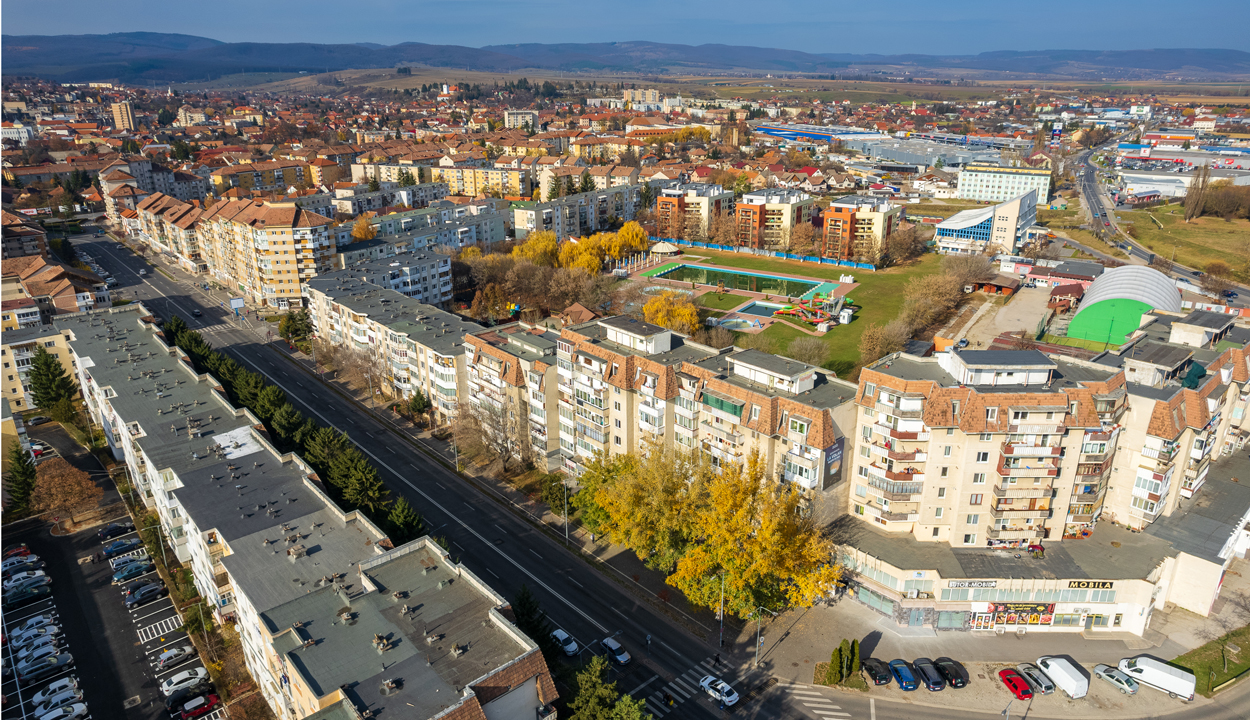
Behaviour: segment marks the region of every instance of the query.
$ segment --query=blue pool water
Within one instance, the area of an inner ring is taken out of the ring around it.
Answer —
[[[785,305],[762,302],[763,301],[756,301],[736,311],[738,313],[752,315],[762,317],[771,317],[776,310],[783,309]]]
[[[782,297],[799,297],[821,285],[821,283],[776,276],[707,267],[698,265],[680,265],[657,276],[669,280],[692,282],[703,285],[717,286],[722,283],[726,290],[740,290]]]

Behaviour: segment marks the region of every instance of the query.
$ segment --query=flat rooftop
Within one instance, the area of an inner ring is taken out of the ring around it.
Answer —
[[[463,319],[456,315],[408,297],[399,292],[357,279],[355,269],[348,269],[317,276],[304,283],[355,313],[365,316],[397,333],[407,334],[413,341],[431,349],[441,355],[460,355],[466,333],[477,332],[483,329],[481,325]]]

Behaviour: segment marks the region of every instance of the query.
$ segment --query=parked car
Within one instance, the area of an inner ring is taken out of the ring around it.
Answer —
[[[58,615],[54,612],[43,613],[43,614],[25,619],[13,632],[16,633],[23,633],[33,629],[55,624],[58,622]]]
[[[912,665],[916,672],[917,678],[929,691],[940,691],[945,688],[946,682],[931,659],[923,657],[913,661]]]
[[[28,426],[37,426],[49,422],[50,418],[46,416],[32,416],[24,420],[24,424]]]
[[[891,660],[889,664],[891,672],[898,684],[901,690],[908,691],[912,691],[916,689],[918,685],[915,673],[910,664],[903,660],[899,659]]]
[[[601,645],[608,655],[610,660],[619,665],[625,665],[631,662],[632,658],[619,642],[612,638],[606,638],[601,641]]]
[[[966,687],[970,678],[966,669],[958,662],[948,657],[939,657],[934,662],[937,669],[952,689],[958,689]]]
[[[114,558],[109,561],[111,566],[114,570],[118,570],[127,565],[137,562],[148,562],[149,558],[145,551],[135,555],[126,555]]]
[[[1052,694],[1055,689],[1054,683],[1043,673],[1036,667],[1031,664],[1024,663],[1016,666],[1016,670],[1024,677],[1035,694],[1043,695]]]
[[[571,657],[577,655],[579,649],[575,640],[567,633],[561,629],[557,628],[551,633],[551,637],[556,641],[566,655]]]
[[[106,546],[102,551],[105,558],[111,558],[124,553],[129,552],[137,548],[143,541],[138,538],[125,538],[113,542]]]
[[[160,688],[162,694],[168,697],[173,693],[178,690],[195,685],[208,679],[208,671],[203,667],[192,669],[178,673],[167,679],[161,683]]]
[[[219,696],[215,694],[209,694],[197,697],[184,704],[181,714],[181,720],[191,720],[194,718],[200,717],[214,710],[219,704]]]
[[[36,587],[26,588],[5,594],[3,600],[3,605],[6,610],[19,608],[51,596],[51,587],[46,585]]]
[[[31,554],[32,555],[19,555],[0,561],[0,572],[9,573],[21,572],[32,569],[24,566],[31,565],[41,562],[39,556]]]
[[[17,671],[18,681],[21,686],[27,686],[46,679],[67,669],[74,664],[72,655],[66,653],[64,654],[44,657],[24,667],[18,666]]]
[[[25,556],[32,554],[26,543],[20,543],[7,546],[3,549],[2,558],[6,560],[14,557]]]
[[[959,348],[966,348],[969,344],[969,340],[966,338],[962,338],[958,341],[957,346]]]
[[[1037,666],[1062,690],[1072,699],[1079,699],[1088,695],[1088,679],[1077,667],[1074,663],[1062,657],[1044,656],[1038,659]]]
[[[159,670],[167,670],[195,657],[196,653],[194,647],[190,645],[185,645],[164,650],[157,658],[156,665]]]
[[[1140,684],[1149,686],[1167,693],[1173,698],[1181,698],[1191,702],[1195,698],[1196,682],[1194,673],[1146,656],[1139,656],[1135,658],[1124,658],[1119,661],[1118,668]]]
[[[2,586],[4,593],[25,586],[24,583],[30,580],[47,577],[46,573],[41,570],[25,570],[11,575],[9,579],[3,581]]]
[[[75,703],[58,709],[47,714],[48,715],[37,716],[37,720],[76,720],[86,717],[88,710],[86,705],[82,703]]]
[[[31,443],[30,447],[33,457],[37,458],[51,451],[52,447],[39,443]]]
[[[723,680],[711,675],[707,675],[702,678],[699,684],[702,689],[709,695],[720,702],[726,707],[731,706],[739,700],[739,695],[730,685]]]
[[[40,571],[38,571],[39,574],[29,577],[23,579],[6,588],[4,592],[8,594],[40,587],[51,585],[53,579]]]
[[[1000,679],[1012,693],[1016,699],[1023,700],[1027,700],[1033,698],[1033,692],[1029,685],[1028,681],[1016,671],[1011,669],[1003,669],[998,674]]]
[[[143,605],[149,602],[160,598],[168,594],[167,589],[162,585],[145,585],[134,592],[127,595],[125,601],[127,609],[129,609]]]
[[[892,675],[889,666],[884,662],[875,658],[866,658],[861,661],[861,667],[875,685],[888,685],[891,681]]]
[[[119,585],[145,574],[149,572],[154,568],[154,564],[147,562],[136,562],[124,565],[113,574],[112,584]]]
[[[53,711],[72,704],[77,703],[82,701],[83,696],[80,690],[76,687],[68,688],[50,696],[43,702],[35,705],[35,717],[42,717]]]
[[[10,644],[14,647],[23,647],[42,637],[56,637],[62,635],[62,630],[60,626],[51,624],[36,627],[24,632],[15,632],[10,635],[8,639]]]
[[[158,577],[151,577],[137,580],[124,587],[124,594],[128,596],[139,590],[140,588],[151,585],[163,586],[163,581]]]
[[[166,710],[172,714],[179,712],[182,707],[193,698],[210,693],[214,690],[213,685],[207,681],[203,681],[187,687],[184,687],[167,696],[165,703]]]
[[[62,636],[49,635],[34,639],[26,645],[18,648],[14,657],[19,665],[36,658],[45,657],[50,654],[56,654],[60,649],[63,643]]]
[[[34,562],[22,564],[11,570],[3,571],[0,575],[6,581],[17,573],[45,569],[47,565],[36,556],[27,556],[25,557],[35,558]]]
[[[134,523],[127,521],[122,522],[111,523],[98,531],[97,534],[101,541],[106,541],[114,537],[126,534],[134,530]]]
[[[31,703],[36,706],[43,704],[51,697],[65,690],[78,690],[78,679],[74,676],[68,676],[54,681],[31,698]]]
[[[1121,693],[1132,695],[1137,693],[1138,687],[1138,683],[1132,678],[1117,668],[1104,664],[1099,664],[1094,667],[1093,672],[1095,677],[1105,680],[1120,690]]]

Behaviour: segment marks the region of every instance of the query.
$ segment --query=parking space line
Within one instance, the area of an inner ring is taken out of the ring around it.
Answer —
[[[182,625],[182,620],[176,615],[143,628],[138,631],[139,641],[145,643],[159,637],[176,629]]]
[[[158,653],[174,645],[185,642],[187,641],[187,637],[184,633],[181,637],[159,646],[145,651],[146,654],[150,655],[154,653]]]
[[[157,610],[146,615],[136,617],[133,615],[139,608],[132,610],[132,621],[136,623],[136,624],[146,619],[159,614],[167,610],[172,610],[174,606],[170,605],[167,607]]]

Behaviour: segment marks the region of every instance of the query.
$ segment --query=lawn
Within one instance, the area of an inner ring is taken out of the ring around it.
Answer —
[[[904,205],[904,212],[909,215],[920,216],[933,216],[947,218],[963,210],[986,206],[978,201],[953,199],[945,200],[941,203],[917,203]]]
[[[711,309],[728,311],[746,302],[749,298],[746,296],[729,293],[719,294],[715,292],[708,292],[698,297],[695,304]]]
[[[858,285],[848,296],[860,308],[850,325],[836,327],[822,338],[830,347],[830,356],[824,366],[835,371],[841,378],[852,380],[857,373],[859,358],[859,340],[865,329],[872,324],[885,324],[896,317],[903,304],[903,289],[912,277],[938,273],[940,258],[932,253],[909,265],[875,272],[856,270],[837,266],[817,265],[773,258],[762,258],[746,254],[725,253],[699,249],[699,253],[710,258],[714,264],[730,268],[797,275],[837,282],[841,274],[853,274]],[[776,352],[784,354],[790,342],[806,334],[783,323],[775,323],[758,335],[774,341]]]
[[[1172,660],[1172,664],[1189,669],[1196,677],[1198,692],[1205,696],[1210,697],[1214,688],[1225,682],[1250,669],[1250,653],[1245,652],[1250,646],[1250,625],[1234,631],[1223,637],[1199,647]],[[1224,650],[1226,642],[1242,648],[1241,652],[1236,654]],[[1225,656],[1227,652],[1227,665],[1225,665]]]
[[[1149,250],[1165,257],[1171,257],[1174,250],[1176,263],[1200,270],[1216,259],[1228,262],[1244,279],[1247,273],[1246,259],[1250,252],[1250,220],[1243,219],[1228,221],[1215,217],[1203,217],[1186,224],[1183,220],[1183,209],[1178,204],[1159,208],[1134,211],[1122,211],[1118,214],[1124,221],[1133,223],[1137,240]],[[1151,216],[1160,223],[1152,222]]]

